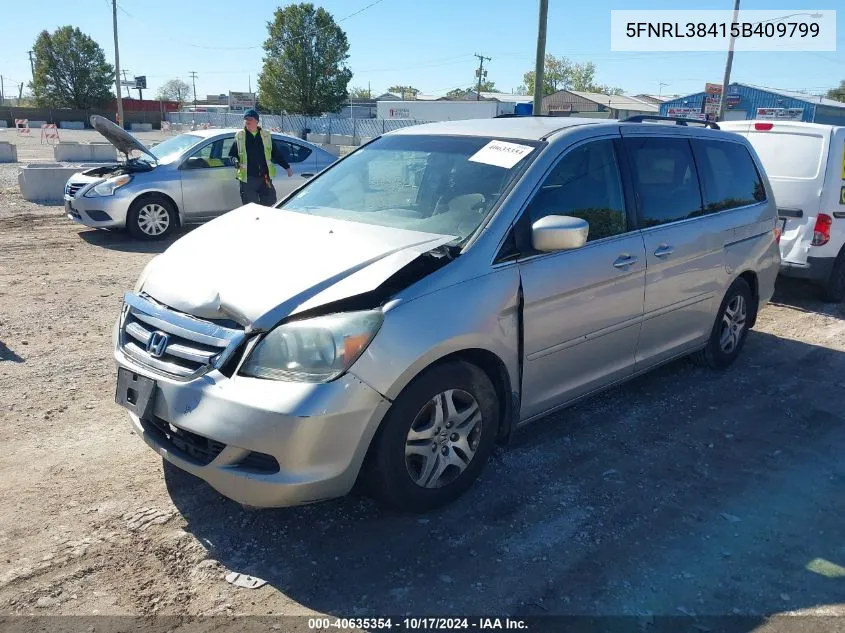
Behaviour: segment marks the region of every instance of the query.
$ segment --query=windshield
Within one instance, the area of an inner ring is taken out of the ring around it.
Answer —
[[[287,210],[382,226],[387,226],[465,238],[477,228],[505,192],[512,180],[539,144],[531,141],[506,141],[489,138],[462,136],[395,135],[383,137],[353,153],[303,189],[282,207]]]
[[[151,148],[150,152],[162,163],[171,161],[183,152],[203,139],[203,137],[190,134],[182,134],[162,142]]]

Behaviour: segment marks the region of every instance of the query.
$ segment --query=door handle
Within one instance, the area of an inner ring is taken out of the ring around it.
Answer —
[[[654,252],[655,257],[666,257],[672,254],[675,250],[670,245],[664,244],[660,244]]]
[[[634,256],[628,255],[621,255],[613,262],[613,266],[619,269],[625,268],[637,262],[638,258]]]
[[[314,174],[312,173],[303,173],[300,175],[304,178],[310,178],[314,176]]]

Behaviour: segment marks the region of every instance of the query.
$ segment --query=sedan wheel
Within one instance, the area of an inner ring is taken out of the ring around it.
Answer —
[[[155,203],[147,203],[139,210],[137,223],[139,228],[143,233],[152,237],[157,237],[165,233],[169,227],[170,223],[170,219],[168,211],[162,205]]]
[[[482,432],[482,416],[478,403],[472,395],[460,389],[449,389],[431,398],[417,415],[408,432],[405,445],[405,459],[406,467],[414,483],[424,488],[439,488],[452,482],[463,473],[476,455]]]
[[[127,227],[134,237],[145,240],[161,239],[168,235],[176,228],[178,220],[175,207],[171,201],[162,195],[153,194],[144,196],[133,203],[127,216]]]

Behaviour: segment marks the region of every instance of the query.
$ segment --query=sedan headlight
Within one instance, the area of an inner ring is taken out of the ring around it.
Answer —
[[[249,376],[277,380],[316,382],[327,382],[343,374],[357,359],[370,343],[378,331],[383,321],[383,313],[379,310],[373,310],[329,315],[285,323],[275,328],[256,345],[243,365],[240,373]]]
[[[85,197],[110,196],[119,188],[129,183],[132,179],[132,175],[121,175],[109,179],[97,185],[85,194]]]

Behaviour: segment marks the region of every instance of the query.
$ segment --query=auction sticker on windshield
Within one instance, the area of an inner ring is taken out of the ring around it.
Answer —
[[[534,148],[531,146],[521,145],[503,141],[493,140],[483,147],[468,159],[469,161],[478,162],[510,169],[529,153]]]

